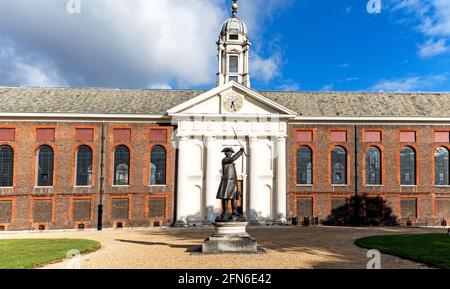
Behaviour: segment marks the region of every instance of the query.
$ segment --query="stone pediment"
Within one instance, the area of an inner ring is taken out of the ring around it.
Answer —
[[[227,84],[214,88],[175,107],[167,111],[168,115],[173,116],[193,116],[198,115],[207,116],[271,116],[276,115],[279,117],[284,117],[291,118],[296,116],[296,113],[265,97],[261,95],[257,92],[236,82],[229,82]]]

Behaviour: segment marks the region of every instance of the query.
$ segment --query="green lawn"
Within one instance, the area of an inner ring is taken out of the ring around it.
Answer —
[[[0,269],[19,269],[34,268],[40,265],[64,259],[69,250],[75,249],[82,253],[88,253],[96,250],[100,248],[100,243],[96,241],[72,239],[25,239],[21,240],[0,240]]]
[[[422,234],[420,235],[396,235],[382,236],[368,237],[356,240],[355,244],[361,247],[369,249],[378,249],[380,252],[423,263],[439,268],[450,269],[450,237],[446,234]]]

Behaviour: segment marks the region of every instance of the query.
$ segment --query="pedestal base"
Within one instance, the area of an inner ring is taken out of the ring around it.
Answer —
[[[214,223],[215,229],[215,233],[204,241],[202,248],[202,253],[210,254],[233,253],[258,253],[257,243],[256,239],[253,238],[246,232],[247,222],[228,222],[226,223]]]

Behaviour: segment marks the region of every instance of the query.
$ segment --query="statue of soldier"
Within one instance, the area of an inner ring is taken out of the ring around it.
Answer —
[[[237,212],[237,201],[239,192],[237,190],[237,175],[235,166],[234,162],[242,156],[244,152],[243,146],[237,153],[231,148],[227,147],[221,152],[225,153],[225,157],[222,161],[222,176],[220,185],[217,194],[217,198],[222,200],[222,215],[216,218],[216,222],[226,222],[237,221],[241,222],[246,220]],[[231,215],[228,215],[228,202],[232,202],[232,209],[233,211]]]

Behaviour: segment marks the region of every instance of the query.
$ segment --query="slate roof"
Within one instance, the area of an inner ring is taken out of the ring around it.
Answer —
[[[163,115],[169,109],[205,92],[204,90],[154,90],[132,89],[54,88],[0,88],[0,113],[76,113],[85,114],[142,114]],[[299,116],[320,116],[324,117],[349,116],[415,116],[450,117],[450,93],[387,93],[365,92],[293,92],[257,91],[262,95],[293,111],[297,112]]]

